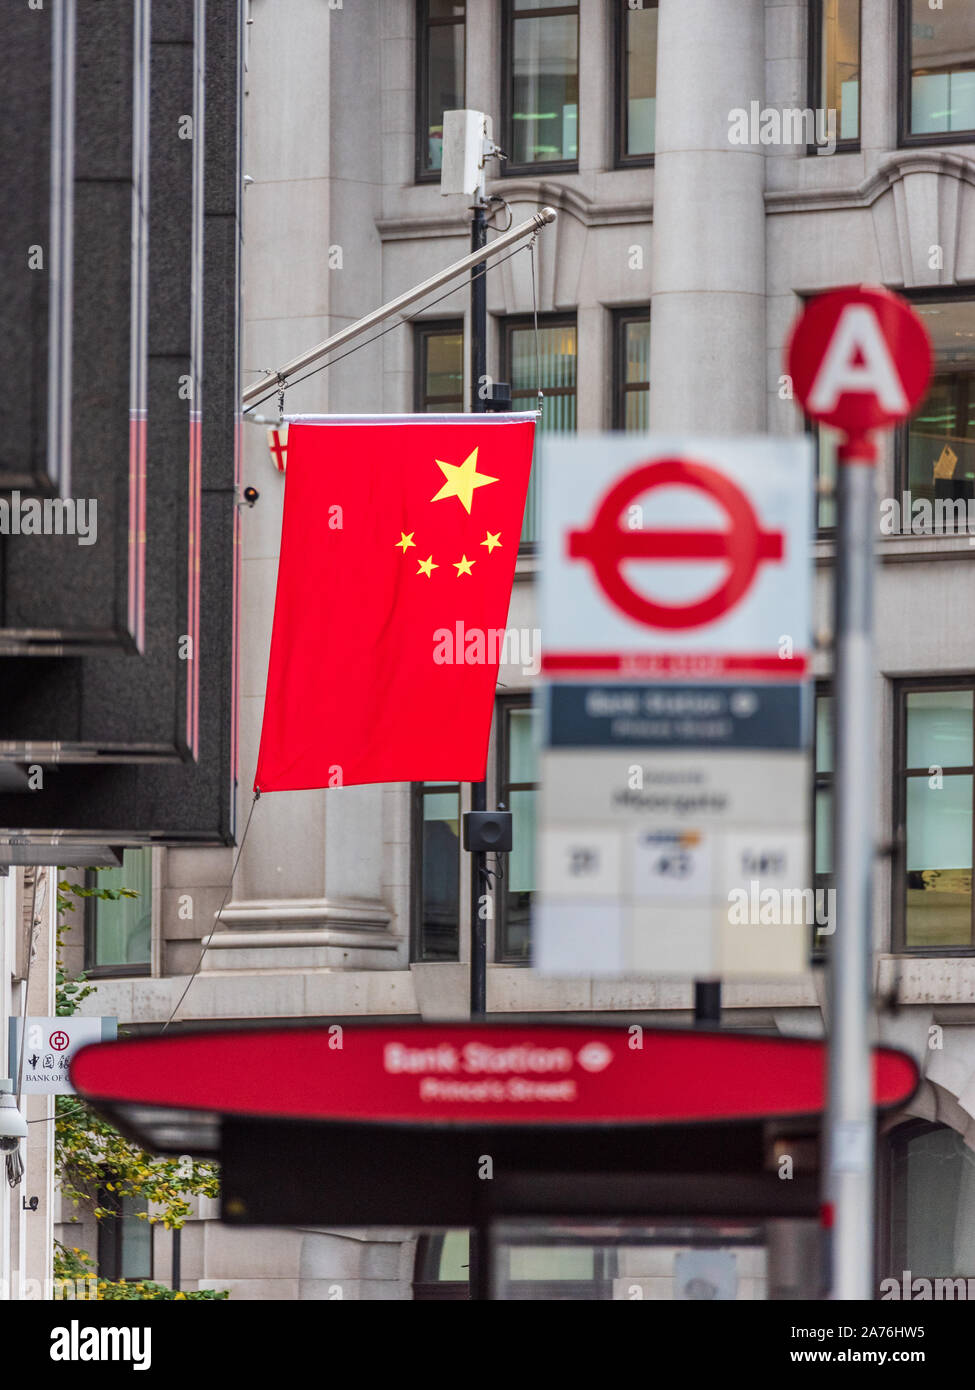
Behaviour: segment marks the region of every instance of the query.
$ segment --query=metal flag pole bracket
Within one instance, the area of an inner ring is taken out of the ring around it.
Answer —
[[[556,220],[557,214],[553,208],[545,206],[526,221],[407,291],[276,369],[272,375],[248,386],[242,394],[242,405],[245,411],[266,398],[270,387],[273,395],[274,385],[287,387],[288,379],[317,363],[325,356],[452,280],[468,272]]]

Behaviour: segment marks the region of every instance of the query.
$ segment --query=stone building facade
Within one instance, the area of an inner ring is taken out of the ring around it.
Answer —
[[[969,1141],[975,1136],[975,945],[972,882],[975,573],[968,529],[881,529],[883,498],[969,499],[975,492],[975,20],[960,0],[933,11],[919,0],[669,0],[551,6],[479,0],[464,4],[251,0],[245,89],[244,362],[247,383],[464,254],[470,237],[467,199],[441,196],[436,178],[438,101],[488,111],[508,160],[488,171],[500,227],[549,203],[559,215],[530,253],[516,254],[488,271],[489,372],[529,399],[534,390],[533,310],[542,330],[543,428],[789,435],[805,428],[783,379],[783,345],[804,296],[850,282],[880,282],[916,300],[936,344],[936,384],[912,429],[886,438],[879,468],[876,717],[878,851],[874,927],[879,1036],[914,1051],[926,1079],[909,1113],[894,1117],[884,1151],[879,1273],[927,1259],[932,1273],[967,1275],[975,1258]],[[269,795],[257,804],[230,898],[177,1020],[213,1024],[256,1019],[453,1018],[466,1016],[468,866],[455,838],[469,789],[385,785]],[[515,805],[516,853],[491,925],[488,1009],[495,1014],[681,1023],[692,1015],[687,981],[540,980],[529,970],[532,772],[528,741],[537,662],[503,665],[487,780],[490,801]],[[418,1242],[419,1232],[226,1231],[202,1210],[182,1237],[182,1278],[252,1298],[409,1298],[450,1277],[451,1243]],[[411,320],[288,390],[288,414],[460,409],[471,388],[462,343],[469,298],[463,284]],[[226,893],[233,850],[154,850],[151,927],[137,971],[110,967],[88,1007],[140,1028],[170,1019]],[[260,424],[244,423],[244,480],[261,494],[243,521],[239,824],[246,822],[261,719],[284,487]],[[821,437],[815,554],[818,651],[817,883],[828,884],[830,635],[833,555],[830,439]],[[824,996],[821,955],[811,954],[809,972],[794,984],[737,983],[724,987],[724,1026],[819,1034]],[[534,634],[536,557],[528,521],[508,627]],[[633,1255],[618,1275],[645,1280],[647,1296],[673,1296],[671,1275],[657,1257]],[[835,111],[835,148],[816,149],[815,109]],[[784,111],[813,113],[801,141],[782,143]],[[738,1296],[763,1296],[761,1263],[749,1255]],[[748,113],[749,142],[732,140],[736,112]],[[157,1269],[170,1258],[157,1232]]]

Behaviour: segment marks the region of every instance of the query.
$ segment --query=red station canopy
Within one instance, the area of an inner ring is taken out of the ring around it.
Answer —
[[[826,1045],[816,1040],[618,1025],[458,1022],[321,1025],[175,1034],[97,1044],[76,1053],[69,1075],[79,1094],[121,1119],[147,1141],[168,1147],[153,1120],[153,1107],[172,1124],[178,1113],[205,1112],[212,1121],[223,1115],[384,1124],[482,1126],[651,1125],[817,1115],[825,1104]],[[910,1055],[880,1047],[873,1054],[875,1104],[882,1109],[903,1105],[918,1085],[918,1069]]]

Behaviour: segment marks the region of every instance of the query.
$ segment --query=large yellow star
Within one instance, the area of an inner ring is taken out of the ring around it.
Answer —
[[[419,567],[417,573],[424,574],[428,577],[432,577],[432,569],[440,566],[433,562],[431,554],[426,561],[418,561]]]
[[[404,556],[407,549],[411,547],[415,547],[415,543],[413,539],[415,532],[405,533],[401,532],[401,536],[399,541],[393,544],[402,549]]]
[[[477,457],[478,451],[476,447],[461,465],[457,466],[437,459],[437,464],[442,471],[446,480],[438,493],[430,500],[435,501],[453,497],[457,497],[469,515],[473,496],[475,489],[499,480],[477,472]]]
[[[479,543],[483,546],[487,546],[489,553],[492,553],[494,548],[501,546],[500,533],[492,533],[488,530],[486,533],[486,539]]]
[[[468,560],[465,553],[460,562],[453,562],[454,566],[458,571],[458,577],[463,574],[471,575],[474,560]]]

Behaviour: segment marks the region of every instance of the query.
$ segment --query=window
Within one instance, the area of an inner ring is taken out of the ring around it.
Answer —
[[[921,1121],[912,1121],[897,1127],[886,1139],[887,1228],[881,1267],[900,1286],[907,1270],[912,1280],[975,1276],[975,1168],[971,1152],[958,1132],[948,1127]]]
[[[539,386],[544,394],[544,403],[536,434],[573,432],[576,428],[577,337],[575,316],[539,316],[537,357],[534,325],[531,318],[509,319],[504,326],[502,378],[511,382],[513,408],[525,410],[535,408]],[[538,538],[537,490],[535,472],[533,467],[526,504],[525,518],[521,540],[523,544],[533,544]]]
[[[973,687],[960,683],[903,683],[897,690],[897,796],[896,817],[898,850],[894,898],[897,929],[901,949],[931,952],[972,948]]]
[[[975,502],[975,300],[942,295],[917,297],[915,305],[931,336],[935,357],[934,374],[926,397],[919,410],[898,433],[896,495],[901,504],[901,530],[908,532],[966,531],[969,512]],[[910,494],[909,510],[903,505],[905,492]]]
[[[147,1218],[148,1202],[144,1199],[127,1196],[123,1197],[105,1185],[98,1190],[98,1204],[114,1214],[99,1219],[97,1255],[99,1278],[115,1281],[123,1279],[130,1281],[152,1279],[152,1227]]]
[[[412,876],[413,894],[412,959],[419,961],[457,961],[459,957],[460,911],[459,890],[460,844],[460,789],[458,784],[422,784],[413,786],[413,861]]]
[[[547,3],[543,0],[505,0],[504,52],[506,130],[504,144],[507,155],[505,173],[525,172],[540,166],[565,169],[574,168],[578,157],[578,4]]]
[[[442,161],[443,113],[447,110],[462,109],[465,105],[465,0],[420,0],[417,9],[416,74],[416,178],[417,182],[438,181]]]
[[[932,9],[927,0],[900,0],[900,45],[901,63],[900,108],[901,142],[905,144],[941,144],[975,139],[975,10],[969,0],[949,0],[943,8]]]
[[[826,685],[817,685],[815,696],[813,843],[813,866],[815,897],[818,918],[822,921],[825,914],[820,912],[820,903],[830,902],[825,895],[835,886],[832,859],[834,752],[834,704],[831,689]],[[814,950],[823,951],[827,939],[817,931],[813,943]]]
[[[523,1238],[501,1242],[494,1253],[498,1266],[495,1272],[498,1283],[494,1296],[503,1301],[575,1301],[608,1300],[613,1297],[613,1278],[618,1272],[619,1263],[615,1249],[548,1233],[542,1226]],[[415,1300],[469,1300],[470,1233],[459,1229],[420,1237],[413,1290]]]
[[[810,105],[815,111],[835,112],[835,133],[838,149],[856,149],[859,143],[860,75],[860,0],[809,0],[810,34],[809,41]],[[817,120],[817,131],[824,128]]]
[[[414,368],[415,408],[419,413],[462,413],[464,409],[464,334],[462,321],[443,321],[418,325],[415,330],[415,364]]]
[[[807,429],[812,434],[815,445],[816,481],[815,512],[817,531],[835,531],[836,524],[837,451],[843,437],[840,432],[826,425],[807,421]]]
[[[122,889],[134,891],[138,897],[121,896],[114,900],[89,899],[86,903],[85,968],[96,972],[133,974],[148,972],[150,959],[152,907],[151,848],[125,849],[121,868],[88,870],[85,886],[117,892]]]
[[[617,312],[615,327],[615,356],[614,371],[615,393],[613,416],[613,429],[637,432],[649,430],[649,367],[650,321],[648,313],[626,310]]]
[[[644,0],[640,7],[634,8],[625,0],[616,0],[617,85],[618,97],[616,132],[616,165],[647,165],[651,163],[654,149],[658,0]]]
[[[537,713],[530,705],[530,698],[526,695],[499,699],[498,804],[513,813],[513,848],[505,863],[497,897],[497,958],[509,961],[528,961],[530,954],[530,918],[535,879],[535,817],[536,769],[535,732]]]

